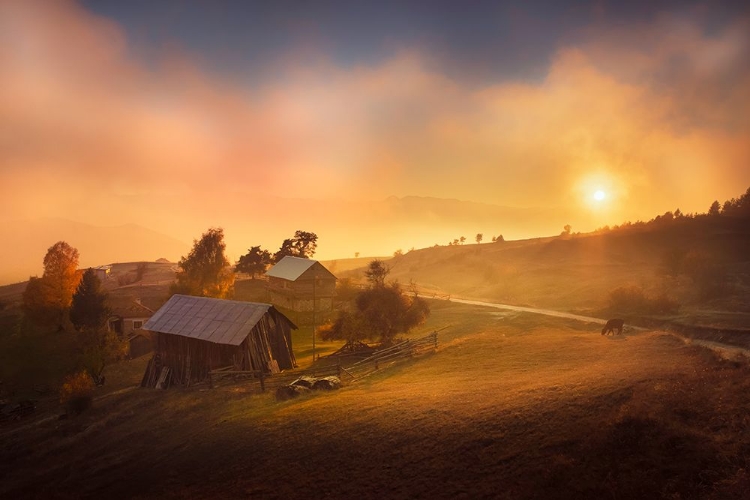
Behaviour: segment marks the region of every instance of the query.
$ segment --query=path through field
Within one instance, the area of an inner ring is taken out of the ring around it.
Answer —
[[[481,306],[520,312],[524,312],[562,318],[578,320],[583,322],[590,323],[605,324],[608,320],[557,311],[553,310],[511,305],[458,298],[450,297],[450,301],[463,304]]]

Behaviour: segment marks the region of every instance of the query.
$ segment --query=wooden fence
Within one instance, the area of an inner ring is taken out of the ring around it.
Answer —
[[[342,366],[342,359],[328,358],[331,362],[327,364],[315,366],[303,372],[294,372],[271,375],[258,371],[235,371],[228,367],[208,372],[209,387],[213,388],[220,380],[229,377],[233,380],[244,378],[255,379],[259,381],[261,390],[272,389],[289,384],[301,376],[323,377],[335,375],[344,381],[351,381],[360,379],[397,362],[436,349],[438,344],[437,331],[417,339],[409,339],[384,349],[376,351],[368,357],[347,366]]]
[[[358,379],[366,376],[374,372],[387,365],[406,358],[412,357],[437,348],[438,343],[437,338],[437,331],[426,336],[416,339],[409,339],[394,345],[388,348],[376,351],[370,356],[342,369],[344,373],[354,379]]]

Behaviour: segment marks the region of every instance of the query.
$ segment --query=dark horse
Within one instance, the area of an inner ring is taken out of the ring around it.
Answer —
[[[617,330],[617,334],[622,334],[624,323],[624,319],[609,319],[601,332],[602,335],[609,333],[615,334],[615,330]]]

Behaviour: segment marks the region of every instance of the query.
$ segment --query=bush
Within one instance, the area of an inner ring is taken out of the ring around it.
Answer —
[[[92,404],[94,385],[90,376],[85,370],[80,372],[67,376],[60,390],[60,402],[66,407],[68,414],[77,415],[89,408]]]
[[[610,309],[618,311],[635,312],[642,311],[645,307],[647,300],[642,288],[634,285],[619,287],[611,292],[609,297]]]
[[[661,294],[655,297],[648,297],[640,286],[630,285],[617,288],[610,293],[609,302],[609,309],[614,312],[620,313],[641,314],[674,314],[679,310],[680,304],[665,294]]]

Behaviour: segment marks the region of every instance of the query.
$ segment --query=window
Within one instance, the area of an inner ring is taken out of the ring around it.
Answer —
[[[141,329],[143,324],[143,321],[139,320],[134,320],[133,323],[133,329]]]

